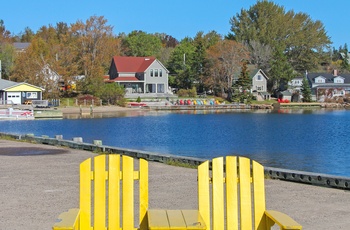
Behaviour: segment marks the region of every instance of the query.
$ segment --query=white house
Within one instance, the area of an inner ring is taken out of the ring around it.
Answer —
[[[160,61],[153,57],[130,57],[114,56],[109,71],[109,75],[106,82],[114,82],[119,84],[125,87],[126,92],[126,96],[134,95],[149,96],[163,96],[167,94],[171,94],[171,90],[169,90],[168,81],[168,76],[169,72]]]
[[[326,99],[337,97],[344,97],[350,93],[350,74],[345,74],[343,73],[339,74],[335,69],[332,73],[308,73],[307,76],[313,96],[313,99],[319,101],[323,101]]]
[[[252,80],[252,85],[251,89],[253,94],[256,96],[257,100],[268,100],[270,99],[270,95],[267,91],[267,84],[268,78],[266,74],[260,69],[256,69],[251,72],[250,76]]]

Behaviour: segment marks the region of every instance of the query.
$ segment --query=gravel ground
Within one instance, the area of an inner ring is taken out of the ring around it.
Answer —
[[[4,140],[0,140],[0,184],[1,188],[0,199],[0,230],[33,230],[50,229],[60,213],[69,209],[78,207],[79,165],[82,161],[95,155],[90,152],[57,147]],[[268,209],[273,209],[284,212],[303,225],[303,229],[349,229],[350,223],[350,195],[348,191],[319,187],[275,180],[266,180],[266,204]],[[149,180],[150,208],[197,209],[197,179],[196,170],[192,169],[170,166],[150,161],[149,166]]]

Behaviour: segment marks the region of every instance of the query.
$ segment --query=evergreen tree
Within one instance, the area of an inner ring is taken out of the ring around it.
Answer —
[[[303,97],[303,101],[306,102],[311,102],[311,89],[307,79],[305,78],[307,77],[303,78],[302,84],[301,91]]]
[[[247,66],[247,62],[244,62],[241,69],[240,75],[238,79],[236,84],[240,87],[241,87],[242,91],[250,91],[252,83],[251,81],[252,81],[249,75],[249,72]]]
[[[292,67],[288,61],[286,56],[281,48],[277,48],[274,54],[274,57],[271,63],[270,78],[271,84],[272,86],[270,90],[272,91],[277,90],[284,91],[287,84],[294,76],[294,72]]]
[[[350,70],[349,59],[349,55],[348,55],[349,53],[348,48],[346,42],[343,49],[340,49],[341,54],[342,58],[340,59],[342,59],[341,66],[342,71],[347,72]]]
[[[250,93],[252,81],[249,75],[249,72],[247,66],[247,62],[243,62],[241,69],[241,71],[237,81],[235,82],[233,86],[234,90],[233,96],[233,100],[241,103],[245,102],[245,99],[248,103],[250,102],[252,98],[252,94]]]

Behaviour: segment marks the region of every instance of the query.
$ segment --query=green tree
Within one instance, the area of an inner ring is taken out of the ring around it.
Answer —
[[[252,79],[250,78],[249,73],[247,66],[247,62],[245,60],[242,65],[240,74],[238,78],[238,79],[235,84],[241,88],[243,92],[244,91],[250,91],[252,83]]]
[[[4,22],[1,18],[0,20],[0,43],[7,42],[11,42],[12,40],[10,31],[7,30],[5,26]]]
[[[221,40],[221,36],[214,31],[212,31],[207,34],[205,34],[201,31],[196,34],[194,39],[187,37],[182,40],[174,49],[170,56],[169,60],[166,64],[170,72],[176,75],[176,86],[185,89],[191,89],[194,85],[201,91],[203,90],[206,72],[207,58],[207,52],[208,48],[214,45]]]
[[[1,76],[3,79],[7,79],[11,80],[10,77],[10,75],[13,69],[14,65],[15,58],[16,52],[14,46],[8,43],[4,43],[0,45],[0,49],[1,71]]]
[[[195,52],[196,54],[194,62],[193,68],[195,72],[195,78],[198,83],[197,87],[200,92],[206,91],[210,89],[205,84],[206,79],[206,75],[208,74],[206,67],[207,66],[209,61],[207,58],[207,52],[209,48],[215,45],[222,40],[221,36],[215,31],[211,31],[205,35],[202,31],[197,33],[193,41],[194,46],[196,47],[196,51]]]
[[[344,47],[340,47],[339,51],[341,62],[341,70],[344,72],[349,72],[350,68],[349,61],[349,53],[348,48],[346,43],[345,42]]]
[[[125,101],[124,97],[125,93],[125,89],[121,86],[117,84],[113,83],[108,83],[110,84],[105,84],[98,90],[97,95],[100,99],[101,98],[104,103],[109,104],[116,105],[125,106]]]
[[[286,90],[287,85],[290,80],[295,76],[294,71],[292,67],[288,61],[286,56],[283,52],[282,49],[277,48],[274,54],[273,59],[271,63],[271,70],[269,71],[270,77],[270,91],[280,90],[281,91]]]
[[[153,56],[159,58],[162,47],[162,42],[159,36],[145,33],[147,32],[139,31],[133,31],[130,33],[122,39],[122,45],[124,50],[124,54],[127,56],[139,56],[143,57],[148,56]]]
[[[196,73],[194,65],[196,58],[196,48],[193,44],[193,40],[189,38],[185,38],[180,42],[178,46],[176,46],[170,56],[167,66],[168,70],[174,75],[176,76],[176,81],[175,79],[176,84],[175,86],[180,88],[187,89],[192,88],[193,84],[196,79]]]
[[[247,61],[244,61],[242,65],[240,74],[237,80],[234,84],[233,86],[234,90],[233,95],[233,100],[236,101],[243,103],[244,102],[250,102],[252,99],[252,94],[250,93],[252,82],[252,80],[249,74],[248,68],[247,65]]]
[[[20,34],[20,42],[31,42],[35,35],[35,33],[28,27],[27,26],[24,30],[24,32]]]
[[[249,45],[253,40],[265,46],[268,45],[274,52],[277,48],[281,48],[294,69],[299,72],[303,72],[306,70],[311,70],[316,68],[320,60],[320,56],[324,49],[331,43],[322,23],[318,20],[314,21],[305,13],[296,13],[292,10],[286,12],[284,8],[270,1],[264,0],[259,0],[255,5],[251,6],[248,10],[242,9],[240,13],[230,19],[231,29],[231,34],[227,37]]]
[[[311,90],[310,86],[306,77],[304,77],[302,83],[301,92],[303,97],[303,101],[306,102],[311,102]]]

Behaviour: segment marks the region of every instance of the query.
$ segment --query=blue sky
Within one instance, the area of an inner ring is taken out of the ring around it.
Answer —
[[[126,34],[134,30],[141,30],[148,33],[166,33],[180,40],[187,36],[194,37],[199,30],[207,33],[212,30],[216,31],[220,34],[225,35],[230,32],[230,26],[229,21],[231,17],[236,15],[242,8],[247,9],[252,5],[256,4],[256,0],[176,0],[169,1],[165,0],[130,0],[126,1],[114,0],[64,0],[58,1],[36,0],[29,1],[25,0],[17,0],[15,1],[2,1],[1,8],[0,19],[4,20],[7,30],[14,34],[18,34],[23,31],[25,27],[29,27],[35,32],[43,25],[51,25],[55,26],[57,22],[74,23],[78,20],[84,21],[91,16],[103,16],[108,20],[107,24],[113,26],[115,34],[123,32]],[[312,20],[320,20],[324,25],[328,35],[333,43],[332,46],[338,48],[346,43],[349,45],[350,31],[348,17],[349,19],[350,0],[273,0],[273,2],[295,12],[302,12],[308,14]]]

